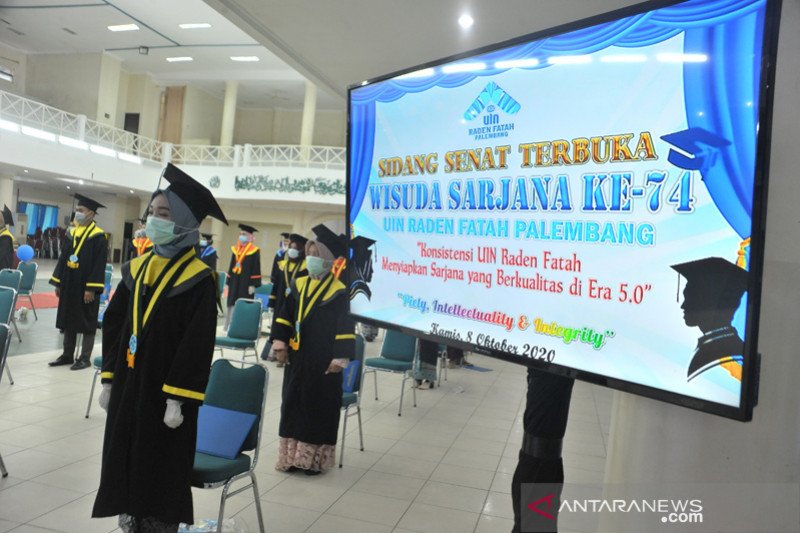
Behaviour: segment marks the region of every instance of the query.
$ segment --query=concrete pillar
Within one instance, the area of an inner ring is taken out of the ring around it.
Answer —
[[[309,149],[313,142],[314,125],[316,112],[317,94],[317,89],[315,85],[309,81],[306,81],[304,103],[301,127],[300,143],[301,147],[301,160],[308,161]]]
[[[236,107],[237,103],[238,81],[227,81],[226,85],[220,137],[220,145],[225,146],[232,146],[235,123]]]

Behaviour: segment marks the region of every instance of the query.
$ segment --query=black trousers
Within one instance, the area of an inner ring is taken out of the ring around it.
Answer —
[[[553,492],[549,488],[541,494],[537,494],[536,489],[526,490],[525,495],[533,501],[522,501],[522,485],[531,483],[544,484],[557,484],[555,507],[544,507],[554,518],[548,518],[530,511],[525,514],[526,529],[530,526],[535,527],[535,531],[557,531],[557,502],[560,497],[560,486],[564,481],[563,462],[561,458],[561,443],[565,434],[574,379],[560,376],[529,368],[526,407],[523,420],[525,434],[519,456],[519,461],[512,480],[512,498],[514,514],[514,527],[511,533],[520,533],[523,521],[522,508]]]
[[[77,332],[74,331],[64,330],[63,349],[63,353],[64,355],[74,359],[74,355],[77,342]],[[95,335],[83,334],[81,348],[80,358],[88,360],[91,356],[93,350],[95,339]]]

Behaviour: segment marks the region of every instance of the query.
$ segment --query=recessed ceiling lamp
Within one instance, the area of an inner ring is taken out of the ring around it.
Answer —
[[[166,60],[168,62],[188,62],[193,61],[193,57],[185,56],[180,56],[176,57],[167,57]]]
[[[212,24],[206,23],[186,23],[182,24],[178,24],[181,29],[201,29],[210,28]]]
[[[136,24],[124,24],[120,25],[113,25],[107,26],[108,30],[115,32],[136,31],[140,29]]]
[[[470,15],[465,13],[460,16],[458,20],[458,24],[464,29],[468,29],[469,28],[474,24],[474,20]]]
[[[260,58],[256,56],[230,56],[230,59],[234,61],[241,62],[256,62],[260,61]]]

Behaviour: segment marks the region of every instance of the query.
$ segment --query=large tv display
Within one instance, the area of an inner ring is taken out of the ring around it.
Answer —
[[[693,0],[649,2],[356,84],[349,88],[348,161],[348,230],[351,241],[348,268],[352,314],[358,320],[587,381],[740,420],[750,420],[757,397],[759,358],[757,347],[772,90],[780,3],[776,0]]]

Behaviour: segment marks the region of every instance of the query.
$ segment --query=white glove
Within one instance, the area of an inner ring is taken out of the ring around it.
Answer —
[[[181,413],[181,408],[182,402],[177,400],[167,399],[166,402],[166,409],[164,417],[164,422],[170,429],[175,429],[181,425],[183,421],[183,417]]]
[[[110,398],[111,391],[112,385],[111,383],[104,383],[102,386],[102,390],[99,396],[98,401],[99,405],[103,410],[107,411]]]
[[[249,295],[253,295],[255,291],[255,287],[253,286],[248,286],[248,293]]]

